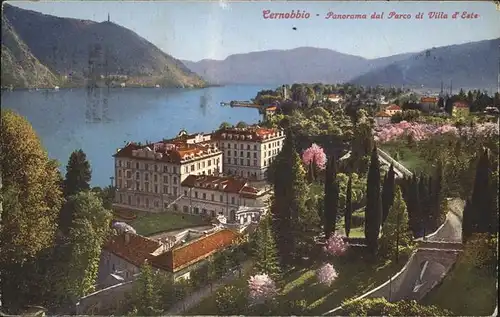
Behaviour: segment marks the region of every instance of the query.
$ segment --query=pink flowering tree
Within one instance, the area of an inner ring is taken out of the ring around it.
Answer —
[[[319,282],[324,285],[329,286],[335,281],[338,276],[337,272],[334,268],[332,264],[325,264],[316,270],[316,276]]]
[[[249,298],[252,303],[257,304],[262,303],[273,298],[277,295],[277,288],[275,282],[266,274],[260,274],[249,277],[251,278],[248,280],[249,294]]]
[[[344,255],[348,248],[348,243],[347,243],[343,240],[341,236],[334,234],[326,241],[326,245],[324,247],[324,251],[328,254],[334,256],[339,256]]]
[[[319,146],[313,142],[312,146],[305,150],[302,155],[302,160],[307,169],[308,178],[312,183],[316,178],[318,168],[320,171],[325,169],[327,160],[326,155],[322,147]]]

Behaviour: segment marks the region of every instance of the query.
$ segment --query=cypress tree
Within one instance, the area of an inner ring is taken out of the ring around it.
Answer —
[[[420,202],[421,210],[421,230],[423,230],[423,235],[425,238],[425,236],[428,232],[428,226],[430,215],[429,216],[428,199],[428,189],[426,185],[427,181],[424,175],[421,175],[418,184],[418,193],[419,197],[418,201]]]
[[[346,195],[346,204],[344,216],[345,232],[347,237],[349,237],[350,229],[351,225],[352,209],[352,174],[350,174],[347,186]]]
[[[331,157],[328,161],[327,169],[326,169],[324,201],[325,206],[324,211],[324,227],[325,237],[328,239],[332,233],[335,233],[335,228],[337,212],[339,192],[338,187],[336,180],[336,165],[335,158]]]
[[[441,219],[441,207],[444,197],[443,186],[442,182],[443,178],[443,164],[441,160],[439,160],[436,168],[435,175],[432,187],[431,202],[431,215],[434,229],[438,229],[437,228]]]
[[[376,147],[374,147],[372,152],[367,180],[367,195],[366,193],[367,204],[365,210],[365,235],[368,248],[373,254],[376,254],[378,247],[378,240],[382,218],[382,211],[380,187],[380,164]]]
[[[412,178],[408,180],[409,182],[409,186],[407,194],[407,200],[406,198],[408,212],[409,216],[410,227],[416,238],[419,234],[421,226],[420,227],[422,216],[419,199],[419,192],[418,179],[414,173]]]
[[[382,183],[382,191],[381,195],[382,207],[382,223],[384,223],[386,219],[389,212],[388,201],[389,201],[388,194],[388,180],[389,182],[388,175],[388,171],[384,176]]]
[[[392,204],[394,200],[395,190],[395,173],[394,168],[392,163],[386,175],[386,178],[384,179],[384,183],[382,195],[382,207],[383,217],[382,222],[384,222],[389,212],[390,207]]]
[[[85,154],[82,149],[80,149],[71,153],[66,169],[67,171],[65,179],[63,183],[63,191],[66,198],[79,192],[86,190],[90,190],[91,172],[90,164],[87,159]]]
[[[473,232],[482,233],[494,233],[493,223],[496,210],[495,210],[492,190],[491,185],[492,181],[488,151],[486,148],[482,154],[477,164],[476,173],[473,190],[471,198],[471,204],[474,211],[472,218]]]
[[[276,280],[280,275],[280,270],[277,252],[276,245],[272,232],[271,228],[270,217],[266,216],[261,223],[256,233],[256,241],[254,250],[255,258],[255,267],[258,272],[267,274]]]

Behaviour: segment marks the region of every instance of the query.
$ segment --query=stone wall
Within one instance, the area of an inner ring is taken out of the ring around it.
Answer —
[[[104,315],[116,313],[117,310],[121,307],[126,299],[126,294],[132,291],[133,285],[136,279],[129,281],[106,288],[83,297],[80,300],[76,305],[76,315],[90,315],[94,314]]]

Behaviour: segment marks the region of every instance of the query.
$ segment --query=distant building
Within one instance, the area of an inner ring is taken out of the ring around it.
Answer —
[[[455,117],[465,117],[469,115],[470,111],[469,105],[466,103],[462,101],[456,101],[458,102],[454,102],[452,108],[452,116]]]
[[[268,120],[269,119],[276,114],[277,109],[278,109],[276,105],[272,105],[268,107],[264,110],[264,120]]]
[[[391,122],[391,115],[384,111],[382,111],[375,114],[374,118],[376,125],[383,125]]]
[[[338,94],[329,94],[326,99],[329,101],[337,103],[343,100],[342,96]]]
[[[437,97],[422,97],[420,100],[421,108],[422,110],[429,111],[433,108],[436,108],[439,101],[439,98]]]
[[[393,104],[386,107],[384,111],[391,116],[397,113],[398,113],[402,112],[402,108],[397,105]]]

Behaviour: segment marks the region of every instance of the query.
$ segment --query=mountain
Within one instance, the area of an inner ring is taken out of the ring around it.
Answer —
[[[125,81],[127,85],[156,85],[176,87],[201,87],[206,85],[205,81],[186,67],[182,62],[165,53],[146,40],[130,30],[108,21],[99,23],[94,21],[55,17],[28,10],[21,9],[4,3],[2,13],[5,20],[10,27],[5,29],[17,35],[19,41],[12,43],[4,43],[2,39],[2,61],[11,59],[13,55],[8,53],[14,51],[19,43],[24,43],[24,47],[42,64],[61,78],[68,78],[69,82],[83,84],[85,77],[100,78],[107,73],[116,78],[119,83]],[[95,65],[93,72],[89,70],[89,59]],[[6,72],[5,81],[15,76]],[[20,64],[26,74],[30,72]],[[2,70],[2,83],[4,80],[4,74]],[[5,31],[2,25],[2,33]]]
[[[360,74],[379,67],[383,67],[397,61],[405,59],[413,54],[405,54],[371,60],[322,48],[302,47],[288,50],[272,50],[231,55],[224,60],[213,60],[207,59],[197,62],[183,61],[186,66],[212,83],[221,84],[289,84],[303,82],[315,82],[332,83],[345,82]]]
[[[14,87],[53,87],[58,84],[59,78],[46,67],[40,63],[38,59],[32,54],[26,45],[18,36],[6,19],[2,15],[2,30],[1,75],[2,87],[7,87],[11,85]]]
[[[351,82],[362,85],[403,85],[413,86],[440,87],[442,80],[446,85],[452,81],[453,87],[474,88],[489,88],[495,86],[497,81],[500,38],[499,39],[478,41],[464,44],[447,46],[429,49],[381,68],[370,71],[355,78]]]

